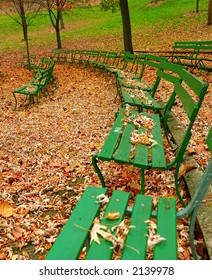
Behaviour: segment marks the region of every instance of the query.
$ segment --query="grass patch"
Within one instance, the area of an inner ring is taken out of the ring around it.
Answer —
[[[174,0],[156,1],[146,0],[142,1],[138,0],[129,0],[129,6],[133,38],[133,44],[135,49],[145,48],[150,44],[157,47],[158,43],[164,44],[163,36],[167,37],[166,40],[168,47],[172,44],[174,40],[180,40],[183,31],[187,40],[188,34],[196,40],[202,40],[208,37],[211,31],[211,27],[207,27],[207,16],[208,0],[200,0],[200,11],[206,12],[195,13],[195,2],[188,0]],[[98,6],[74,8],[72,12],[68,14],[64,14],[65,29],[61,31],[62,42],[63,46],[82,48],[81,42],[87,42],[86,47],[91,49],[99,43],[99,47],[108,49],[108,39],[110,43],[110,49],[123,49],[122,34],[122,21],[120,11],[113,13],[104,11]],[[44,12],[37,16],[33,23],[29,28],[29,42],[31,48],[49,47],[50,48],[56,47],[56,37],[54,29],[51,25],[48,13]],[[1,52],[16,50],[25,50],[25,43],[23,42],[22,27],[8,16],[1,14],[0,19],[1,23],[0,28],[0,48]],[[200,35],[194,33],[197,29]],[[172,37],[171,33],[176,33]]]

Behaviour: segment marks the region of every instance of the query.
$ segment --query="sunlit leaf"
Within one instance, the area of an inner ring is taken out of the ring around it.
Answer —
[[[15,213],[15,209],[6,201],[2,201],[4,202],[0,203],[0,215],[1,215],[6,218],[10,217]]]

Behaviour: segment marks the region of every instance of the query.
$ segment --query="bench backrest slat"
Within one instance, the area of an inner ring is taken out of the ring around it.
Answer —
[[[177,154],[173,163],[175,163],[179,160],[181,161],[184,153],[189,141],[192,134],[191,131],[195,120],[200,109],[209,84],[200,80],[199,78],[191,74],[187,70],[183,69],[180,73],[180,77],[182,81],[176,84],[174,88],[174,94],[179,97],[180,103],[176,106],[182,106],[186,113],[188,118],[187,123],[185,130],[184,137],[181,143]],[[168,115],[174,104],[173,102],[166,108],[165,116],[163,120],[165,127],[168,120]]]

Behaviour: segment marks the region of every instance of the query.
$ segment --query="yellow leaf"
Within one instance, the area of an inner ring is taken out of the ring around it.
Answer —
[[[120,213],[118,212],[111,212],[107,213],[107,215],[105,217],[110,220],[115,220],[120,218]]]
[[[4,201],[1,203],[0,204],[0,215],[1,215],[6,218],[12,216],[14,213],[14,208],[11,206],[10,206],[8,202]]]

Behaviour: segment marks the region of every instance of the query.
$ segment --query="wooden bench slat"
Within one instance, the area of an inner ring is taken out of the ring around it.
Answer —
[[[136,144],[135,155],[133,161],[133,165],[137,166],[135,167],[140,167],[141,165],[143,166],[147,166],[148,164],[148,158],[149,150],[148,146],[139,144],[137,146]],[[138,133],[140,134],[145,132],[146,131],[145,128],[141,127],[138,129]]]
[[[166,168],[167,166],[165,156],[164,149],[161,126],[160,119],[159,115],[154,114],[151,116],[155,123],[155,125],[152,130],[153,139],[158,143],[154,145],[153,145],[151,149],[152,161],[152,167]]]
[[[133,99],[130,94],[130,92],[124,91],[122,92],[124,103],[131,105],[135,104],[134,103]]]
[[[146,259],[146,254],[147,236],[148,232],[146,220],[150,220],[151,216],[152,206],[152,201],[151,197],[146,196],[142,195],[137,195],[135,201],[131,218],[130,226],[136,226],[133,228],[131,228],[127,236],[122,256],[122,260],[142,260]]]
[[[183,86],[179,84],[175,86],[175,89],[178,95],[181,100],[181,101],[184,105],[184,108],[190,120],[191,120],[191,119],[193,112],[194,108],[196,107],[196,103],[194,101],[185,89],[185,88],[181,87]]]
[[[130,137],[132,132],[134,131],[135,127],[133,123],[127,123],[124,129],[120,143],[117,151],[115,155],[114,156],[114,160],[118,162],[125,163],[129,163],[130,161],[130,157],[132,144],[130,141]]]
[[[112,128],[111,131],[104,144],[98,157],[104,160],[110,160],[112,157],[115,149],[119,140],[122,129],[122,120],[123,114],[121,113],[125,110],[122,110],[118,115]]]
[[[176,215],[176,200],[173,198],[167,199],[169,198],[159,198],[158,209],[157,208],[158,213],[157,218],[157,234],[158,234],[162,237],[166,238],[166,240],[161,242],[155,247],[154,252],[154,259],[157,260],[175,260],[178,258],[177,247],[177,236]]]
[[[53,245],[46,258],[48,260],[72,260],[77,259],[83,247],[88,235],[94,219],[98,213],[100,209],[101,205],[96,202],[96,197],[101,194],[106,194],[107,190],[106,188],[87,187],[81,198],[77,204],[73,212]]]
[[[114,191],[110,200],[107,206],[102,219],[101,220],[101,224],[106,226],[110,229],[114,226],[119,225],[123,219],[125,214],[128,203],[128,202],[130,195],[129,193],[116,190],[117,191]],[[100,244],[97,243],[93,241],[90,246],[87,254],[86,257],[87,260],[108,260],[112,258],[113,250],[111,249],[112,245],[112,243],[104,239],[100,239]],[[105,217],[109,212],[119,212],[120,214],[120,218],[115,220],[110,220]]]

